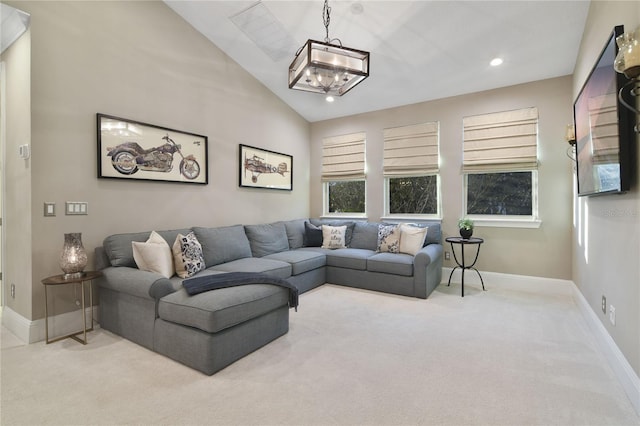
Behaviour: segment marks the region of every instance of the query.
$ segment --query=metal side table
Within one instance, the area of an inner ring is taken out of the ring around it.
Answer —
[[[450,243],[456,265],[451,272],[447,285],[450,286],[452,276],[454,271],[459,268],[462,270],[461,285],[461,296],[464,297],[464,280],[465,270],[472,269],[477,273],[481,281],[483,291],[485,291],[483,280],[478,270],[474,266],[478,259],[481,244],[485,241],[481,238],[477,238],[473,237],[466,239],[459,237],[449,237],[445,240]],[[465,260],[465,255],[464,253],[466,245],[476,245],[477,247],[476,254],[474,260],[470,265],[466,265]],[[461,245],[461,261],[459,261],[455,251],[454,244]]]
[[[92,280],[103,275],[101,271],[87,271],[81,277],[65,278],[64,274],[48,277],[42,280],[45,290],[45,336],[46,344],[52,343],[63,339],[70,338],[75,340],[80,343],[87,345],[87,340],[86,333],[93,330],[94,317],[93,314]],[[63,336],[58,337],[51,340],[49,338],[48,313],[48,308],[47,287],[54,285],[65,285],[68,284],[80,284],[81,287],[83,330]],[[85,309],[85,282],[88,282],[91,307],[91,327],[87,329]],[[79,334],[83,334],[83,339],[78,337]]]

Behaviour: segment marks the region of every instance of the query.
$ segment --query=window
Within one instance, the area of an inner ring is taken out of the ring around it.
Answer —
[[[439,122],[430,122],[400,127],[384,129],[384,156],[383,171],[385,178],[385,215],[428,215],[435,216],[439,215]]]
[[[326,182],[326,188],[328,203],[328,214],[365,213],[365,197],[366,189],[364,180],[354,180],[352,181],[334,181]]]
[[[388,198],[388,213],[392,215],[412,214],[427,215],[438,215],[438,179],[437,175],[430,175],[427,176],[388,178],[387,182],[388,186],[387,190]]]
[[[510,216],[515,219],[537,220],[537,127],[538,113],[536,107],[518,110],[481,115],[463,118],[464,134],[463,170],[465,178],[465,214],[473,216],[498,217]]]
[[[466,209],[468,215],[500,215],[523,216],[533,216],[534,172],[505,172],[503,173],[471,174],[467,175],[467,194]]]
[[[365,132],[345,135],[323,138],[323,153],[322,178],[324,186],[324,215],[366,215],[365,152]]]

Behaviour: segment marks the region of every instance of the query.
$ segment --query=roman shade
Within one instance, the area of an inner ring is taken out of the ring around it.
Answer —
[[[428,122],[414,125],[383,129],[384,146],[383,175],[388,176],[413,176],[439,173],[439,152],[438,148],[439,138],[439,122]]]
[[[618,123],[616,107],[617,98],[615,93],[611,93],[605,95],[594,97],[588,99],[589,121],[593,147],[593,151],[592,155],[594,164],[604,164],[617,163],[618,159]]]
[[[365,145],[366,133],[357,133],[324,138],[323,144],[322,181],[353,179],[361,179],[365,177]]]
[[[537,133],[538,111],[536,107],[472,116],[463,118],[464,141],[463,146],[463,173],[499,172],[532,170],[537,168]]]

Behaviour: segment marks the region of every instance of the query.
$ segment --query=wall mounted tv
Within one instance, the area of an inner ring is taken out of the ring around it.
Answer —
[[[612,66],[618,51],[615,38],[624,32],[623,26],[616,26],[610,36],[574,103],[574,120],[575,128],[578,195],[582,196],[621,193],[629,190],[634,163],[636,138],[634,130],[636,117],[634,113],[623,106],[618,99],[618,92],[628,80],[624,75],[616,72]],[[625,97],[632,97],[628,92],[624,96],[627,103],[632,104],[636,101]]]

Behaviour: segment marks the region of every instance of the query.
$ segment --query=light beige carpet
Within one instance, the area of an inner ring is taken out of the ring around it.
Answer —
[[[8,331],[2,330],[0,422],[4,425],[77,424],[173,424],[411,425],[639,425],[640,420],[595,343],[568,291],[540,291],[516,284],[499,287],[487,283],[486,293],[468,285],[465,298],[459,296],[459,285],[440,286],[427,301],[328,285],[302,295],[299,312],[291,312],[290,333],[212,376],[206,376],[100,329],[90,334],[87,347],[69,339],[52,344],[19,345]]]

